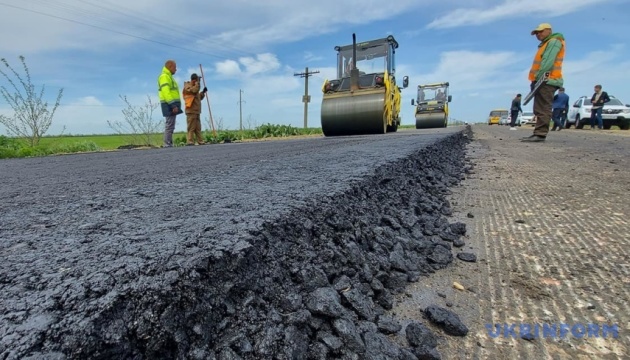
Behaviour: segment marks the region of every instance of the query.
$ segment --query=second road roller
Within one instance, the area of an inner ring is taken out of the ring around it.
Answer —
[[[337,56],[337,78],[332,80],[326,80],[322,87],[323,97],[321,109],[321,122],[322,130],[325,136],[372,134],[383,134],[387,132],[395,132],[400,124],[401,88],[397,85],[395,75],[395,52],[399,45],[393,36],[357,43],[356,34],[352,34],[352,45],[336,46]],[[405,75],[402,88],[406,88],[410,80]]]
[[[449,94],[449,82],[427,84],[418,86],[418,92],[415,115],[416,121],[416,129],[441,128],[447,126],[449,114],[449,104],[453,98]],[[411,99],[411,105],[414,105],[414,99]]]

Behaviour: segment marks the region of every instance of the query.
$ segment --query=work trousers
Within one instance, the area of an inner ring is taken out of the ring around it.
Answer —
[[[172,147],[173,145],[173,134],[175,126],[176,120],[176,115],[170,115],[172,116],[165,117],[165,129],[163,143],[164,147]]]
[[[536,122],[533,134],[539,136],[546,137],[549,131],[549,127],[552,116],[552,107],[554,94],[558,87],[544,83],[539,88],[534,97],[533,111],[536,117]]]
[[[201,127],[200,114],[187,114],[187,144],[194,144],[196,139],[197,144],[203,144],[204,142],[201,131]]]

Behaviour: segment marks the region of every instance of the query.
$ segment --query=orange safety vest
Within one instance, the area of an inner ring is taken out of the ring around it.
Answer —
[[[184,91],[182,91],[182,94],[185,101],[185,104],[186,108],[190,108],[191,107],[195,97],[195,95],[187,93]]]
[[[557,39],[562,42],[562,46],[555,59],[553,67],[550,73],[549,79],[562,79],[562,65],[564,57],[565,51],[565,41],[561,39]],[[531,68],[529,74],[529,81],[536,81],[536,75],[540,68],[542,61],[542,56],[549,42],[549,40],[540,46],[536,54]]]

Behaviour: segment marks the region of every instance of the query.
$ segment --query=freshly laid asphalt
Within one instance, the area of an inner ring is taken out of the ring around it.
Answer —
[[[452,261],[451,246],[466,230],[446,220],[452,210],[445,198],[465,170],[464,149],[469,140],[463,127],[427,131],[403,131],[382,136],[362,136],[241,143],[149,150],[137,150],[0,161],[0,359],[37,358],[180,358],[219,359],[258,358],[411,358],[436,355],[433,342],[418,340],[424,325],[416,324],[408,343],[393,342],[386,335],[397,329],[396,320],[385,317],[385,310],[392,308],[392,298],[410,283],[445,268]]]

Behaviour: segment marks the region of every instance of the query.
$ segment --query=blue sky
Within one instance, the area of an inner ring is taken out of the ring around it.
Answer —
[[[397,54],[397,77],[410,76],[410,87],[403,91],[402,122],[414,124],[412,101],[419,83],[450,81],[452,98],[451,118],[483,123],[492,108],[507,107],[515,93],[527,93],[529,83],[526,76],[538,42],[529,32],[541,22],[548,22],[568,39],[564,71],[566,91],[574,101],[580,95],[590,95],[596,83],[626,103],[630,103],[630,0],[557,0],[550,2],[523,0],[480,0],[476,2],[407,0],[383,3],[375,0],[320,0],[316,2],[283,0],[214,2],[205,0],[168,1],[164,0],[121,1],[117,0],[1,0],[0,55],[19,69],[18,55],[25,55],[35,85],[46,84],[48,98],[53,102],[57,89],[64,88],[64,96],[49,133],[58,133],[64,126],[69,134],[113,133],[106,120],[121,120],[123,104],[118,95],[125,95],[135,104],[142,105],[148,96],[157,99],[156,80],[166,59],[173,58],[178,62],[177,78],[180,84],[203,65],[215,126],[232,129],[239,128],[239,90],[243,89],[242,100],[243,121],[245,128],[272,122],[302,127],[304,79],[293,75],[307,68],[320,72],[309,78],[309,126],[320,126],[321,86],[325,78],[334,78],[336,55],[333,46],[351,43],[353,31],[361,41],[394,35],[400,45]],[[4,99],[0,99],[0,113],[12,115]],[[185,130],[185,118],[179,116],[176,131]],[[202,118],[207,118],[208,112],[204,102]]]

